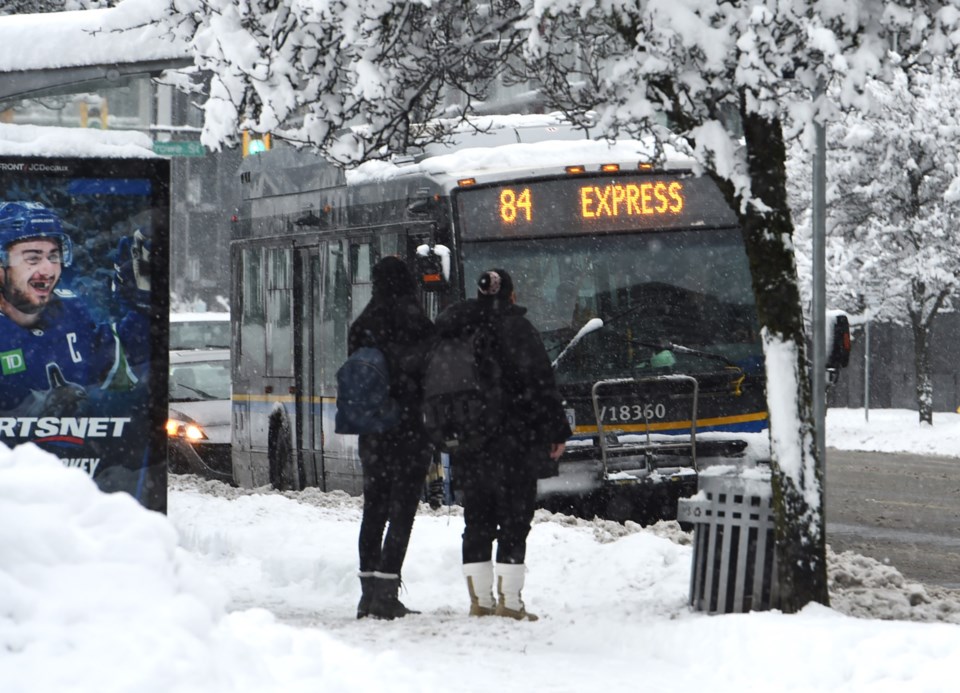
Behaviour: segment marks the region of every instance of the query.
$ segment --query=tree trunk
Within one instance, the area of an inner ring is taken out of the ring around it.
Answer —
[[[933,386],[930,370],[929,346],[932,339],[934,320],[954,289],[952,285],[945,286],[933,293],[927,283],[919,279],[914,279],[911,283],[911,301],[907,307],[914,339],[916,398],[920,423],[932,425],[933,395]]]
[[[780,121],[742,113],[753,198],[765,204],[766,211],[752,203],[739,213],[752,274],[760,323],[764,331],[764,343],[767,366],[767,398],[770,415],[771,454],[781,610],[792,614],[811,602],[828,605],[822,466],[817,461],[811,387],[802,309],[792,240],[793,232],[786,192],[786,152]]]
[[[920,424],[926,423],[932,425],[933,393],[933,386],[930,371],[930,364],[929,347],[931,335],[928,326],[920,315],[911,313],[911,319],[914,342],[916,393],[916,399]]]

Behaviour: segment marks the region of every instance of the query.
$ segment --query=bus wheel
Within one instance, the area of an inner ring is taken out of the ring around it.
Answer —
[[[298,489],[295,461],[291,446],[289,425],[284,417],[278,414],[271,417],[269,429],[268,448],[270,482],[273,487],[282,491]]]

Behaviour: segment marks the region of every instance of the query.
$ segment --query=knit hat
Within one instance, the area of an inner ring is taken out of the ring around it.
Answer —
[[[412,274],[403,261],[395,256],[389,256],[380,260],[372,269],[373,292],[378,295],[386,297],[391,296],[410,295],[415,294],[416,284]]]
[[[496,268],[488,270],[481,274],[478,280],[478,290],[477,297],[495,300],[500,300],[509,301],[514,289],[512,280],[509,274],[503,269]]]

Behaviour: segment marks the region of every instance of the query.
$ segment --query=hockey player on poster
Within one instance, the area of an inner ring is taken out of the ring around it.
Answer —
[[[4,202],[0,204],[0,416],[15,417],[2,420],[24,422],[34,417],[70,417],[85,414],[90,393],[96,388],[107,391],[133,388],[138,379],[133,367],[149,360],[149,250],[142,233],[120,240],[112,288],[124,314],[117,323],[95,321],[83,298],[59,286],[64,268],[69,267],[73,258],[73,244],[58,214],[35,202]],[[12,434],[20,438],[26,431],[18,430]]]

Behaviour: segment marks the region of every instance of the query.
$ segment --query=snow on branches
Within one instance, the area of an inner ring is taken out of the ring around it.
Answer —
[[[459,118],[475,100],[483,97],[486,84],[503,70],[509,53],[515,52],[508,28],[516,18],[514,8],[501,15],[494,6],[379,0],[304,2],[286,0],[172,0],[166,21],[193,44],[197,66],[213,75],[205,110],[204,143],[211,147],[235,144],[242,130],[251,129],[317,149],[335,161],[350,164],[412,149],[443,135],[422,125],[440,117]]]
[[[253,129],[311,147],[347,164],[421,146],[447,134],[422,124],[437,119],[456,121],[487,104],[489,86],[495,81],[529,80],[541,108],[561,110],[599,136],[652,134],[665,144],[676,132],[685,137],[701,163],[748,196],[749,184],[736,122],[738,113],[755,113],[772,122],[790,114],[797,123],[833,109],[810,107],[811,97],[819,82],[836,85],[831,102],[842,109],[861,102],[867,80],[884,72],[890,47],[895,44],[901,56],[952,52],[958,40],[960,0],[923,2],[876,0],[495,0],[491,2],[406,0],[168,0],[164,21],[179,37],[191,42],[197,66],[212,73],[203,140],[210,147],[235,144],[242,129]]]
[[[960,22],[956,0],[923,3],[850,0],[763,0],[728,2],[716,0],[582,0],[538,0],[529,7],[536,21],[532,21],[526,54],[554,105],[581,119],[589,110],[603,133],[653,134],[662,140],[677,133],[686,138],[704,168],[732,182],[740,195],[749,198],[750,183],[737,117],[753,113],[771,122],[789,120],[806,129],[813,121],[862,104],[867,81],[886,74],[890,47],[896,43],[904,55],[937,54],[955,50]],[[828,96],[821,86],[834,85]]]

